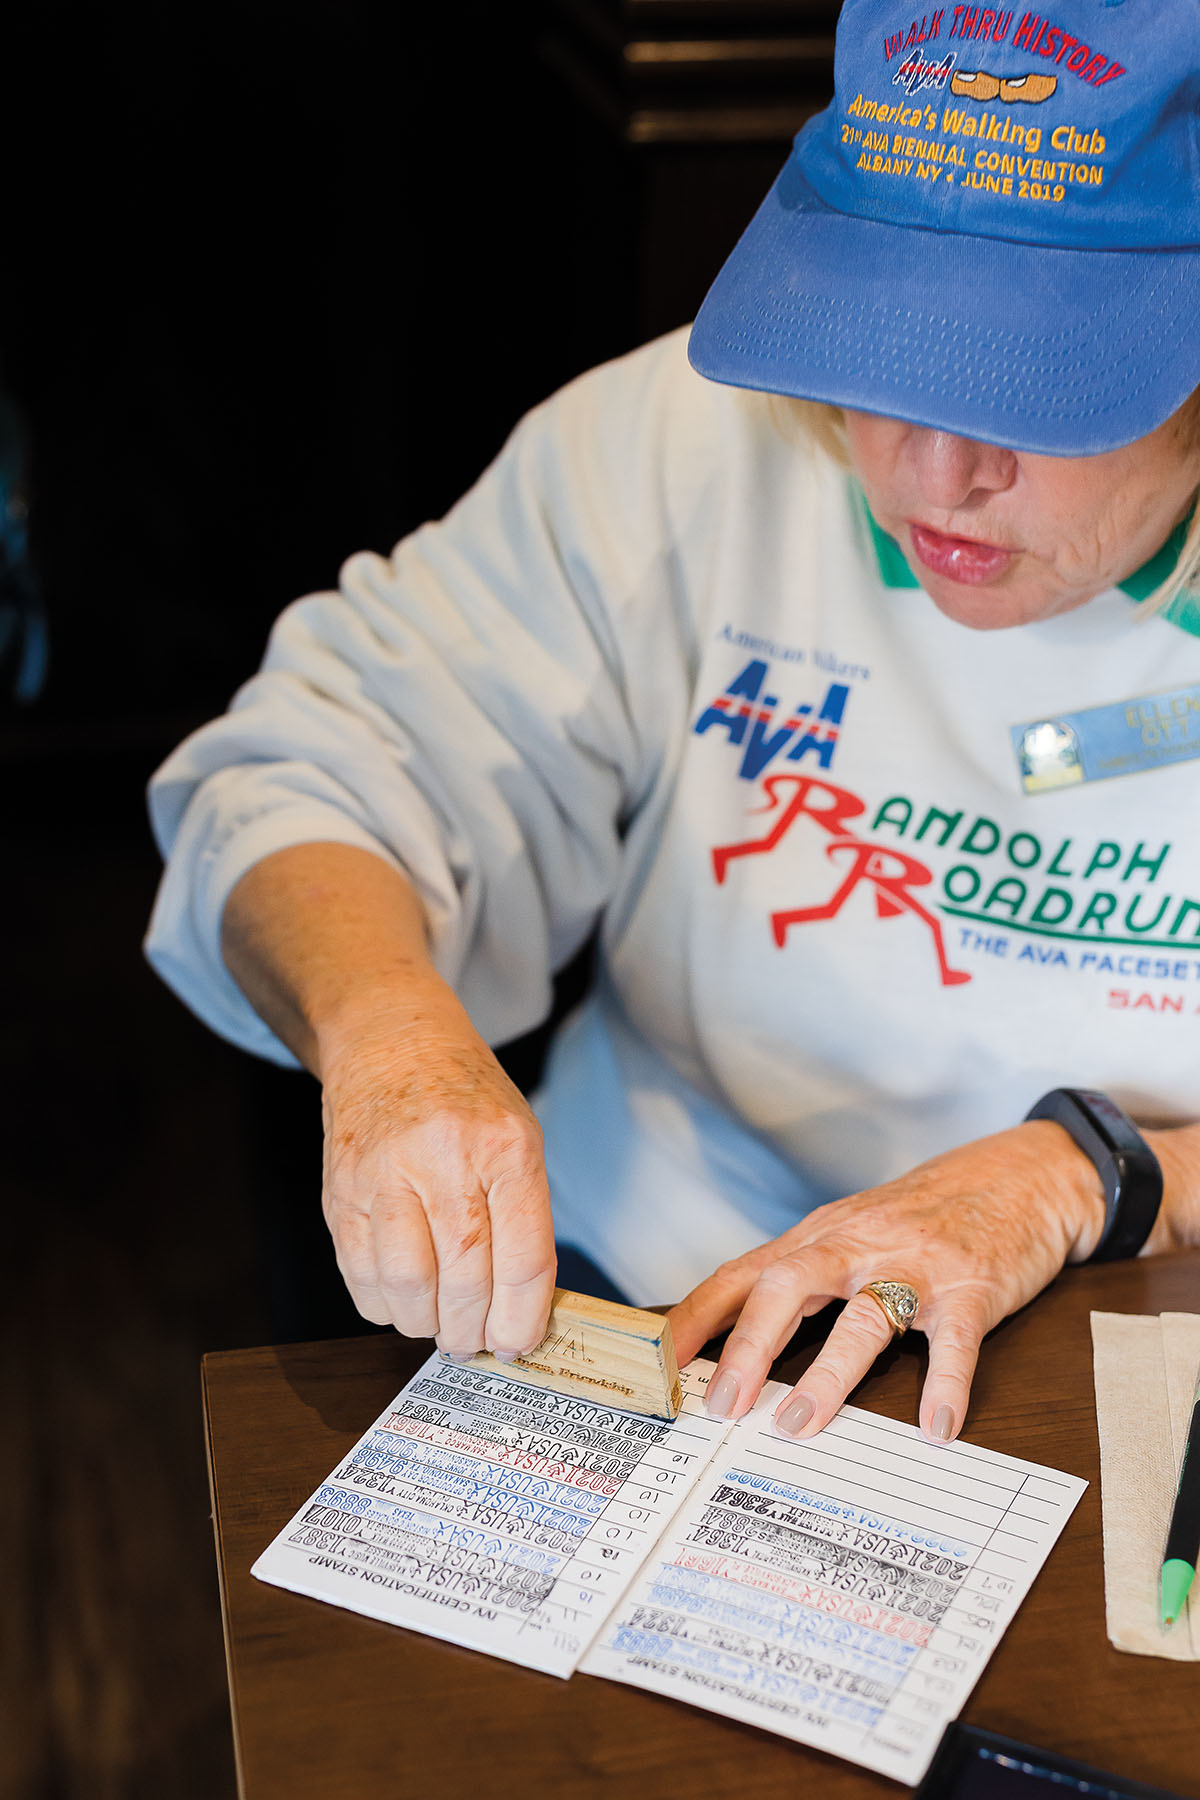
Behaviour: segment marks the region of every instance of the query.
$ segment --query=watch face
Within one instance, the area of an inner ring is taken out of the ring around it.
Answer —
[[[1144,1245],[1156,1220],[1162,1193],[1162,1176],[1156,1157],[1132,1121],[1108,1096],[1098,1091],[1062,1088],[1043,1095],[1026,1117],[1051,1119],[1062,1127],[1097,1169],[1105,1190],[1106,1218],[1101,1236],[1089,1260],[1102,1262],[1135,1256]]]
[[[1134,1146],[1143,1144],[1140,1134],[1129,1118],[1107,1095],[1092,1091],[1074,1090],[1076,1104],[1102,1129],[1112,1138],[1114,1144]]]

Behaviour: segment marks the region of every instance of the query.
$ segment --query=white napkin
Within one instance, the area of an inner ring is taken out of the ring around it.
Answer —
[[[1184,1614],[1166,1631],[1160,1624],[1159,1595],[1160,1568],[1200,1366],[1200,1313],[1167,1313],[1156,1317],[1093,1312],[1091,1319],[1100,1448],[1107,1633],[1120,1651],[1200,1662],[1200,1576],[1194,1585]]]

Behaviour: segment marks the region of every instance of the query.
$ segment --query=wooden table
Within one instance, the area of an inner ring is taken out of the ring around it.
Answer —
[[[394,1394],[430,1346],[383,1336],[209,1355],[203,1373],[215,1525],[240,1788],[244,1800],[488,1799],[492,1796],[687,1796],[689,1800],[740,1800],[800,1794],[847,1800],[904,1792],[894,1783],[772,1735],[660,1697],[582,1675],[560,1681],[255,1582],[250,1564]],[[1105,1638],[1098,1451],[1088,1314],[1091,1308],[1139,1313],[1200,1309],[1200,1252],[1066,1272],[1043,1297],[992,1335],[981,1359],[967,1435],[994,1448],[1076,1473],[1092,1483],[963,1712],[968,1721],[1200,1800],[1200,1666],[1117,1653]],[[893,1349],[853,1397],[859,1404],[908,1421],[916,1419],[923,1339]],[[808,1328],[775,1371],[793,1381],[810,1359],[821,1332]]]

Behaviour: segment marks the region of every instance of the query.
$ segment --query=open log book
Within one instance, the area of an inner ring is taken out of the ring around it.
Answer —
[[[770,1382],[752,1412],[734,1426],[707,1418],[702,1397],[714,1365],[699,1358],[683,1371],[683,1408],[671,1424],[449,1363],[433,1354],[253,1566],[260,1580],[564,1678],[578,1670],[659,1692],[818,1747],[910,1784],[920,1780],[948,1720],[957,1714],[1086,1486],[1080,1479],[962,1442],[935,1447],[904,1423],[848,1406],[818,1436],[797,1444],[775,1433],[770,1416],[784,1389]]]

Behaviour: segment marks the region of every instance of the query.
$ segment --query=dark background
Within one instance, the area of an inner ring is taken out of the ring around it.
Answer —
[[[525,409],[583,368],[685,321],[784,156],[790,136],[829,88],[833,5],[816,0],[477,0],[385,7],[372,1],[87,9],[45,1],[6,23],[0,387],[18,413],[31,573],[50,621],[50,674],[35,701],[0,700],[0,928],[10,995],[0,1023],[4,1312],[0,1392],[1,1538],[12,1559],[3,1617],[5,1712],[0,1731],[0,1794],[39,1800],[232,1796],[233,1774],[199,1414],[198,1357],[203,1350],[354,1330],[320,1222],[316,1086],[250,1060],[210,1036],[153,980],[139,954],[158,869],[142,806],[146,777],[184,732],[219,710],[256,664],[273,616],[296,594],[331,584],[348,552],[389,546],[470,484]],[[523,1080],[536,1064],[535,1044],[509,1052]]]

